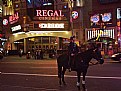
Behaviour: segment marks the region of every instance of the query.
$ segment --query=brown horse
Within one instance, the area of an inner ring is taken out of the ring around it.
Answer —
[[[83,91],[86,91],[85,84],[85,78],[87,71],[87,70],[89,66],[89,62],[90,62],[92,58],[96,59],[99,64],[103,64],[104,62],[103,58],[102,57],[101,52],[97,49],[89,49],[81,53],[79,53],[76,55],[75,56],[75,60],[76,70],[75,70],[77,73],[77,79],[78,77],[77,86],[80,91],[80,77],[82,72],[83,78],[82,83]],[[61,85],[63,81],[63,84],[66,85],[64,78],[64,73],[65,75],[66,70],[68,67],[68,63],[69,59],[68,54],[64,54],[60,55],[57,59],[58,68],[58,72],[59,84]]]

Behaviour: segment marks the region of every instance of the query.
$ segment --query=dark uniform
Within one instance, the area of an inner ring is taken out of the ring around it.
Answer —
[[[74,68],[75,64],[74,65],[75,61],[74,63],[75,57],[75,56],[79,51],[77,44],[73,41],[75,40],[72,39],[76,37],[71,37],[70,39],[71,43],[70,41],[68,48],[69,58],[69,64],[68,62],[69,66],[69,70],[70,68]]]

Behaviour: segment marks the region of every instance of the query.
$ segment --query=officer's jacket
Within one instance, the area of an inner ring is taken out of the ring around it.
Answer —
[[[78,47],[76,43],[70,42],[68,48],[68,50],[69,54],[73,54],[71,53],[75,54],[79,52],[79,51]]]

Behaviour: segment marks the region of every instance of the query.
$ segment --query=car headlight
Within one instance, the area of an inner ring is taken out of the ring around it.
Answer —
[[[112,55],[111,57],[116,57],[116,55]]]
[[[0,51],[1,54],[3,52],[1,51]]]

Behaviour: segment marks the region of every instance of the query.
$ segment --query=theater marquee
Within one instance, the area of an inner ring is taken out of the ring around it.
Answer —
[[[62,10],[36,10],[36,13],[33,19],[36,20],[66,20],[66,17],[64,17],[64,13],[63,15]]]
[[[51,30],[56,31],[69,31],[69,26],[68,28],[69,22],[67,21],[35,21],[37,22],[33,22],[35,23],[31,25],[35,25],[33,26],[34,30],[50,31],[50,30],[53,31]],[[30,28],[30,30],[31,30],[31,29]],[[33,30],[33,29],[32,28],[32,30]]]
[[[38,30],[43,31],[69,31],[69,22],[65,16],[64,15],[62,11],[63,10],[36,10],[36,11],[35,15],[33,19],[35,19],[33,20],[35,21],[30,24],[31,25],[33,26],[30,26],[30,30],[32,30],[37,31],[35,30],[40,31]]]
[[[39,26],[39,28],[64,28],[64,23],[40,23]]]

